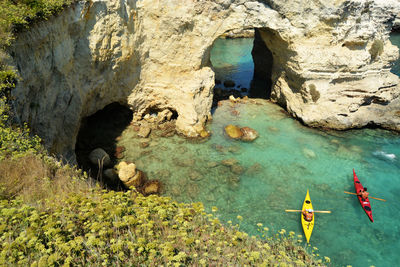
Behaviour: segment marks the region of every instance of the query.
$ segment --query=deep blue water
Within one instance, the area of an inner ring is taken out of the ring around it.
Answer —
[[[257,223],[263,223],[274,234],[281,229],[295,231],[299,238],[299,243],[305,246],[299,213],[286,213],[284,209],[300,209],[308,189],[315,210],[331,210],[332,214],[316,214],[315,225],[310,241],[310,251],[317,247],[314,253],[329,256],[333,266],[398,266],[400,259],[400,196],[400,135],[392,132],[376,129],[353,130],[340,132],[332,131],[322,131],[306,127],[287,115],[281,108],[264,100],[258,100],[253,103],[231,105],[228,101],[216,108],[209,128],[213,134],[207,142],[194,143],[176,136],[169,138],[149,137],[149,148],[141,148],[130,129],[125,131],[119,145],[123,145],[127,148],[125,160],[134,161],[138,168],[146,172],[150,179],[161,179],[165,185],[165,194],[185,202],[201,201],[208,207],[217,206],[220,220],[238,223],[237,214],[245,218],[240,223],[242,230],[257,235]],[[251,39],[240,40],[228,39],[215,42],[211,59],[218,78],[222,80],[231,79],[244,86],[248,86],[252,78]],[[353,167],[364,186],[368,187],[371,196],[386,199],[386,202],[370,199],[375,222],[371,223],[361,207],[356,197],[343,192],[354,191],[352,176]],[[225,138],[223,128],[228,124],[251,127],[259,132],[260,137],[250,144]],[[400,36],[392,36],[392,41],[400,45]]]

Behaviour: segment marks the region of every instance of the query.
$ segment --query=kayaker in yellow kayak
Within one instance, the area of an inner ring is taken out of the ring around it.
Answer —
[[[306,209],[302,211],[302,215],[303,214],[305,220],[309,222],[311,222],[313,218],[314,211],[311,209]]]

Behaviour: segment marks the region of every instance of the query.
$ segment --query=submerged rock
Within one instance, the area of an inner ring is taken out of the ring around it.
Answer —
[[[243,134],[241,138],[241,140],[249,142],[254,141],[259,136],[257,131],[249,127],[243,127],[239,129],[241,130]]]
[[[223,81],[225,82],[223,83],[225,87],[234,87],[235,86],[235,82],[232,80],[225,80],[227,81]]]
[[[304,148],[303,150],[303,154],[308,158],[316,158],[316,155],[314,151],[310,149]]]
[[[228,125],[224,128],[226,133],[230,138],[236,139],[240,139],[243,135],[243,133],[239,127],[234,125]]]
[[[143,185],[143,187],[142,191],[143,195],[147,196],[151,194],[160,194],[162,189],[162,185],[160,181],[156,180],[152,180],[147,182]]]

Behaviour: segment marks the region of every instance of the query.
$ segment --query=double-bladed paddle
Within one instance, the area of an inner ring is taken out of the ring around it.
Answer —
[[[386,203],[386,200],[374,197],[368,196],[368,198],[377,199],[375,200],[385,201]],[[358,195],[356,193],[352,192],[350,192],[344,191],[344,193],[355,195]]]
[[[300,212],[303,210],[294,210],[293,210],[288,209],[284,211],[288,212]],[[331,213],[331,211],[322,211],[314,210],[314,212],[319,213]]]

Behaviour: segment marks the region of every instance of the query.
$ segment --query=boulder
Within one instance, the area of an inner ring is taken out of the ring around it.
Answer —
[[[241,140],[249,142],[254,141],[259,136],[257,131],[249,127],[242,127],[244,128],[240,128],[240,129],[243,134],[241,137]]]
[[[102,162],[103,166],[110,166],[111,162],[110,156],[101,148],[95,148],[89,155],[89,159],[92,164],[97,165]]]
[[[125,186],[129,188],[129,187],[133,186],[137,188],[138,188],[142,186],[145,180],[145,177],[143,172],[139,170],[137,170],[135,175],[127,180],[128,181],[123,182]]]
[[[125,183],[126,182],[136,175],[136,165],[133,163],[128,164],[120,162],[119,167],[118,176],[121,181]]]
[[[114,169],[113,168],[109,168],[109,169],[104,170],[104,177],[111,181],[117,181],[118,179],[118,175]]]
[[[243,133],[239,127],[234,125],[228,125],[225,127],[225,131],[227,135],[231,138],[236,139],[240,139],[243,135]]]

